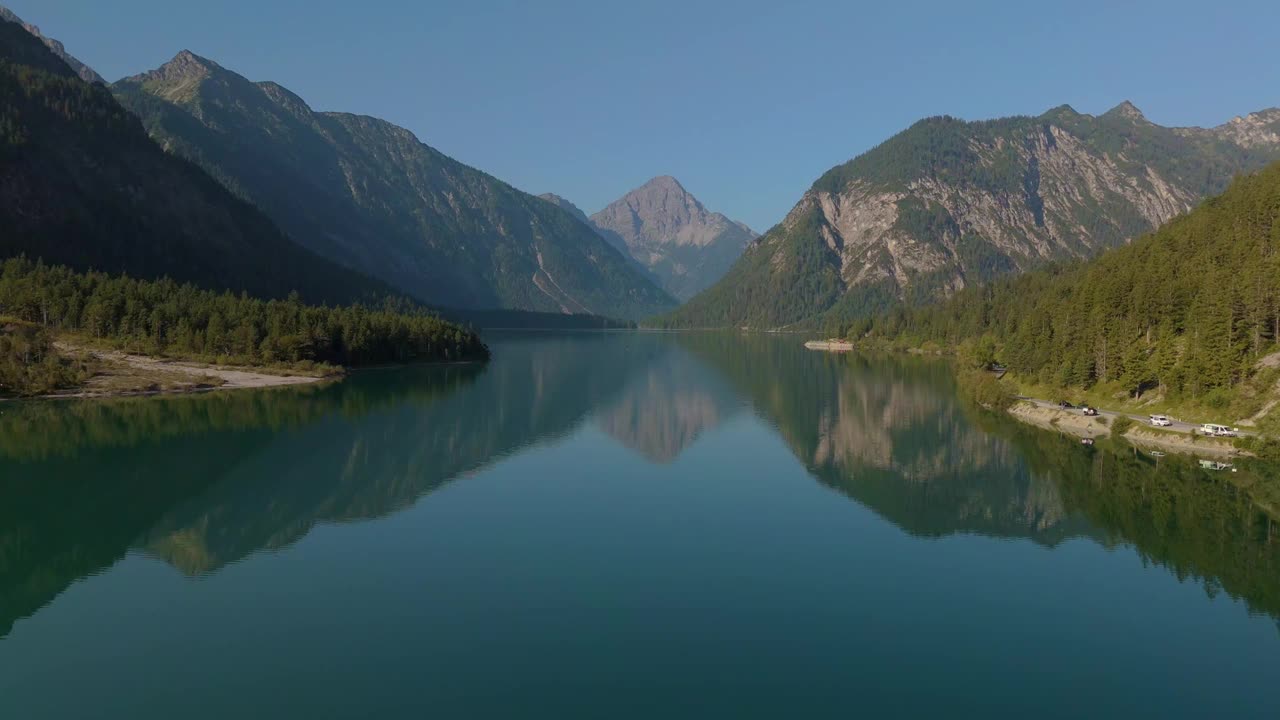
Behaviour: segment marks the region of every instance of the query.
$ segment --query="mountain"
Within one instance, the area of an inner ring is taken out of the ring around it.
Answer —
[[[659,346],[665,351],[654,353],[647,363],[636,363],[621,393],[609,403],[597,408],[595,422],[598,428],[651,462],[666,464],[674,461],[705,434],[721,425],[739,413],[742,407],[731,387],[718,372],[673,343]],[[631,355],[642,358],[644,350],[637,341]]]
[[[769,424],[814,479],[842,493],[911,534],[921,537],[941,537],[959,533],[1028,538],[1048,546],[1091,533],[1087,523],[1066,509],[1051,482],[1022,468],[1023,459],[1009,442],[977,427],[956,395],[954,378],[947,363],[870,354],[836,357],[806,350],[799,342],[763,334],[679,333],[674,336],[691,353],[723,374],[756,415]],[[797,376],[807,379],[800,384],[786,380]]]
[[[582,210],[569,200],[559,195],[552,193],[545,193],[537,196],[568,212],[607,241],[621,252],[635,269],[647,277],[655,284],[662,286],[662,280],[655,275],[644,265],[631,255],[629,250],[624,243],[616,235],[598,228]]]
[[[615,250],[570,214],[422,144],[411,132],[379,119],[351,114],[313,111],[301,98],[274,82],[254,82],[185,50],[159,69],[118,82],[112,87],[120,100],[140,117],[151,135],[173,153],[197,163],[236,194],[260,207],[296,240],[321,255],[384,280],[418,298],[438,306],[466,309],[499,308],[639,318],[672,307],[672,299],[636,270]]]
[[[945,116],[924,120],[861,156],[832,169],[816,181],[781,223],[753,243],[724,279],[660,322],[667,325],[780,327],[825,316],[845,321],[900,303],[937,299],[964,287],[1057,260],[1089,257],[1151,230],[1194,207],[1202,198],[1222,191],[1236,174],[1256,170],[1280,156],[1280,109],[1265,110],[1214,128],[1166,128],[1150,122],[1129,102],[1095,118],[1063,106],[1039,115],[969,123]]]
[[[708,210],[672,176],[656,177],[589,218],[591,223],[613,244],[626,252],[656,277],[667,291],[681,300],[687,300],[722,277],[757,234],[745,225]]]
[[[0,208],[0,258],[23,254],[52,263],[148,278],[164,276],[218,290],[244,291],[263,297],[285,297],[293,290],[309,301],[340,302],[380,299],[391,292],[390,287],[318,257],[292,242],[262,213],[234,196],[193,164],[167,153],[149,138],[139,120],[122,107],[104,85],[86,82],[43,43],[14,22],[0,21]]]
[[[929,341],[954,346],[981,340],[986,350],[971,356],[976,364],[997,360],[1007,365],[1014,377],[1055,387],[1088,388],[1098,385],[1111,402],[1141,401],[1135,411],[1160,413],[1163,409],[1142,409],[1162,399],[1185,403],[1185,407],[1271,430],[1280,429],[1277,399],[1280,340],[1280,165],[1278,161],[1258,173],[1237,179],[1226,192],[1129,245],[1111,250],[1084,264],[1029,273],[958,293],[949,301],[864,321],[853,334],[914,345]]]
[[[81,403],[20,403],[4,409],[0,421],[0,640],[24,617],[33,614],[77,580],[110,567],[130,551],[143,550],[192,575],[210,573],[256,552],[286,548],[318,525],[381,517],[408,507],[425,494],[541,442],[562,437],[584,422],[593,407],[618,393],[636,366],[647,364],[661,349],[661,337],[653,334],[625,343],[609,333],[577,333],[552,337],[534,334],[503,346],[503,363],[485,366],[463,364],[428,369],[409,367],[359,375],[343,382],[263,393],[213,393]]]
[[[537,196],[568,212],[581,222],[589,226],[594,228],[585,212],[583,211],[570,201],[563,197],[553,193],[545,193]]]
[[[256,553],[282,551],[318,527],[386,516],[411,506],[429,493],[595,422],[655,460],[663,460],[733,413],[755,412],[772,427],[814,478],[919,538],[973,533],[1053,545],[1072,537],[1086,537],[1107,546],[1132,543],[1147,561],[1169,567],[1178,577],[1198,579],[1210,593],[1225,590],[1257,612],[1280,615],[1280,549],[1271,520],[1239,488],[1262,485],[1267,468],[1241,463],[1241,472],[1217,481],[1189,460],[1169,455],[1155,465],[1148,456],[1089,446],[991,414],[968,414],[957,408],[953,382],[946,364],[812,353],[790,341],[755,334],[741,339],[724,333],[640,334],[579,333],[564,335],[527,334],[505,344],[492,365],[394,369],[355,375],[344,382],[261,393],[214,393],[82,403],[19,403],[4,408],[0,425],[0,640],[83,578],[104,572],[130,553],[150,554],[189,576],[208,576]],[[669,391],[673,415],[625,419],[626,407]],[[685,414],[680,396],[693,384],[710,392],[720,409]],[[799,387],[787,381],[797,369],[819,380]],[[669,344],[687,348],[687,366]]]
[[[7,8],[0,6],[0,20],[18,24],[29,33],[43,42],[49,50],[66,64],[83,80],[90,83],[106,84],[105,80],[92,69],[68,53],[61,42],[43,35],[38,27],[24,21]]]

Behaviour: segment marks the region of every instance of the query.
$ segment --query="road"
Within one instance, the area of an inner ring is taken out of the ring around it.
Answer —
[[[1108,418],[1108,424],[1120,417],[1127,417],[1142,426],[1150,427],[1149,416],[1116,412],[1098,409],[1099,416]],[[1022,396],[1017,396],[1017,399],[1028,402],[1038,407],[1078,414],[1082,414],[1078,408],[1067,410],[1060,408],[1058,404],[1039,399]],[[1200,427],[1198,424],[1192,424],[1173,420],[1171,425],[1159,429],[1168,430],[1190,435]],[[1241,431],[1239,436],[1249,436],[1253,434]]]

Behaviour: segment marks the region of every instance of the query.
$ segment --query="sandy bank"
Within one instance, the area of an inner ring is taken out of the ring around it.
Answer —
[[[1123,436],[1135,445],[1186,454],[1219,457],[1246,455],[1228,441],[1212,438],[1157,432],[1139,427],[1131,429]]]
[[[334,378],[288,373],[284,371],[173,360],[128,354],[123,352],[86,349],[59,343],[59,349],[80,355],[92,370],[92,374],[81,388],[46,396],[52,398],[84,398],[186,393],[242,389],[280,387],[316,383]]]
[[[1038,406],[1025,402],[1018,402],[1008,409],[1009,414],[1022,421],[1046,429],[1057,430],[1070,435],[1083,438],[1096,438],[1108,436],[1110,432],[1109,427],[1095,417],[1090,417]]]
[[[1076,437],[1096,439],[1109,436],[1111,432],[1109,424],[1115,420],[1096,417],[1087,417],[1080,414],[1036,405],[1028,402],[1017,402],[1007,411],[1011,416],[1023,422]],[[1176,453],[1217,457],[1237,456],[1243,454],[1228,441],[1223,440],[1169,432],[1162,432],[1136,425],[1124,433],[1125,439],[1138,446]]]
[[[840,352],[848,352],[853,350],[853,344],[849,342],[836,340],[828,340],[824,341],[809,341],[804,344],[807,349]]]

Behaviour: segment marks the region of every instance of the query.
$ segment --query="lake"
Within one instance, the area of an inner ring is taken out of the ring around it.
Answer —
[[[958,396],[947,364],[932,359],[810,353],[795,336],[617,333],[492,335],[490,365],[369,370],[328,386],[177,397],[0,405],[0,718],[439,717],[443,718],[974,717],[1280,717],[1280,522],[1237,487],[1272,471],[1245,463],[1233,478],[1178,457],[1151,457],[1124,446],[1089,446],[973,408]]]

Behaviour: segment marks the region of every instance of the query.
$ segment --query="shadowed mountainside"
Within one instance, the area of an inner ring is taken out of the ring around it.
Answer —
[[[570,215],[487,174],[463,164],[420,142],[411,132],[380,119],[345,113],[313,111],[299,96],[273,82],[254,82],[185,50],[158,69],[114,83],[115,96],[141,118],[150,135],[170,151],[201,166],[233,192],[260,207],[301,244],[326,257],[383,280],[413,296],[437,306],[464,309],[504,308],[545,312],[581,313],[635,319],[671,308],[673,300],[629,264],[622,255]]]
[[[25,255],[51,263],[147,278],[166,276],[216,290],[246,291],[256,296],[283,298],[295,290],[307,301],[345,303],[360,300],[375,301],[393,293],[390,287],[323,259],[291,241],[263,214],[227,191],[197,167],[162,150],[104,86],[85,82],[36,38],[12,22],[0,22],[0,156],[0,256]]]

